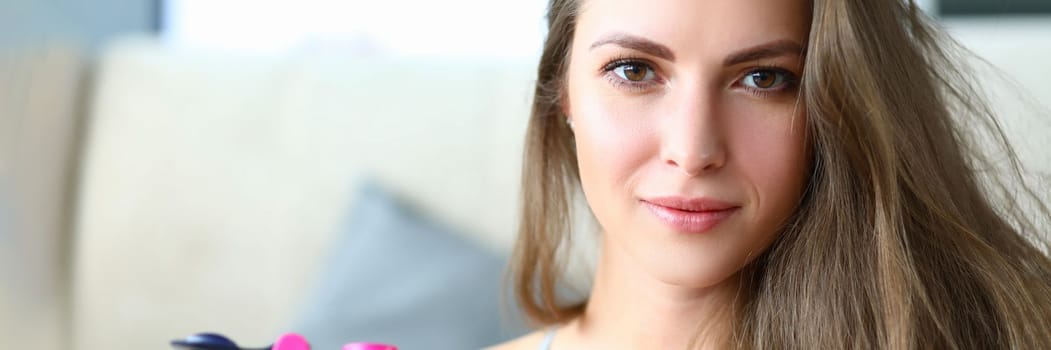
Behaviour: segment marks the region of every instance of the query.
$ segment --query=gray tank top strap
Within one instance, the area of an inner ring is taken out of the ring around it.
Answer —
[[[555,337],[556,328],[553,327],[547,332],[543,341],[540,346],[539,350],[550,350],[552,341],[553,341],[554,335]]]

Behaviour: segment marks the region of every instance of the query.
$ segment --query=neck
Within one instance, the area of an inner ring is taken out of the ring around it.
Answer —
[[[618,247],[603,240],[601,254],[586,312],[570,326],[585,348],[622,349],[656,348],[663,349],[687,349],[691,344],[693,349],[724,349],[729,337],[735,305],[739,305],[737,299],[738,279],[736,275],[716,285],[702,288],[677,286],[660,281],[645,271]]]

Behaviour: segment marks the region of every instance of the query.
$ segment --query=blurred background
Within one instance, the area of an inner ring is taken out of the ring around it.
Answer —
[[[527,331],[512,308],[503,308],[502,272],[514,238],[521,151],[537,59],[543,36],[544,0],[507,1],[215,0],[0,0],[0,349],[159,349],[172,339],[202,331],[224,332],[245,346],[262,346],[288,330],[302,332],[322,350],[350,341],[387,341],[408,349],[466,349],[496,343]],[[1029,170],[1051,172],[1051,83],[1051,2],[1044,0],[920,0],[962,43],[992,65],[979,70],[979,83],[991,97],[1007,131]],[[572,274],[585,291],[589,259],[595,253],[584,248]]]

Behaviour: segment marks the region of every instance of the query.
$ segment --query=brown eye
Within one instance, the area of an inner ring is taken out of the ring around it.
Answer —
[[[751,77],[753,82],[757,87],[764,88],[769,88],[773,86],[776,81],[774,75],[769,72],[763,71],[752,73]]]
[[[756,89],[774,89],[786,83],[789,79],[787,73],[776,70],[766,69],[759,70],[753,71],[744,76],[741,82],[743,85]]]
[[[624,67],[624,74],[628,80],[635,81],[641,81],[645,78],[647,71],[645,67],[641,67],[636,65],[628,65]]]
[[[641,82],[655,78],[655,74],[653,70],[644,64],[629,62],[625,62],[614,68],[613,71],[617,76],[624,80],[632,82]]]

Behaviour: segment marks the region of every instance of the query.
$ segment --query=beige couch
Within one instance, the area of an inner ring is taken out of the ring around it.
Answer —
[[[400,194],[493,251],[506,253],[513,239],[520,153],[531,90],[533,61],[508,62],[355,58],[329,53],[268,57],[167,48],[150,39],[134,38],[114,41],[91,68],[90,90],[78,90],[85,71],[76,54],[53,54],[52,58],[5,61],[7,82],[0,129],[0,195],[19,205],[2,241],[4,288],[0,292],[0,349],[157,349],[174,336],[218,328],[245,343],[263,344],[287,326],[343,217],[354,180],[371,173]],[[1051,25],[1036,21],[1029,23],[958,23],[953,26],[963,41],[1014,78],[1031,99],[1051,107],[1051,86],[1044,81],[1051,73]],[[1051,117],[1032,118],[1022,101],[992,87],[1009,133],[1021,148],[1023,160],[1033,168],[1051,172]],[[9,91],[31,85],[38,95],[16,95]],[[262,289],[256,287],[273,280],[292,281]]]
[[[163,48],[151,41],[126,41],[115,46],[103,57],[87,139],[77,222],[79,241],[75,250],[72,321],[74,343],[89,348],[144,349],[174,336],[204,330],[220,330],[247,343],[263,344],[288,326],[348,208],[352,185],[363,175],[372,176],[461,231],[480,234],[471,238],[497,251],[505,251],[512,237],[520,143],[524,130],[530,81],[528,65],[343,58],[320,55],[262,58],[230,56]]]
[[[62,349],[67,344],[69,325],[67,321],[71,281],[69,270],[71,242],[69,236],[73,206],[71,200],[74,195],[71,184],[74,179],[78,129],[80,125],[81,89],[87,71],[84,57],[72,46],[60,43],[50,43],[33,49],[18,52],[0,51],[0,349]]]

